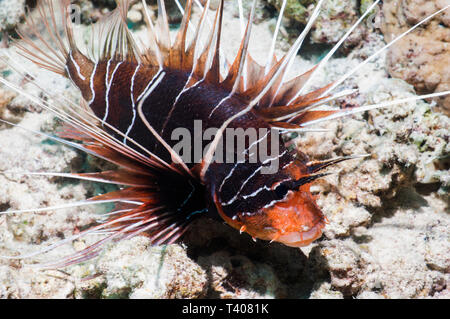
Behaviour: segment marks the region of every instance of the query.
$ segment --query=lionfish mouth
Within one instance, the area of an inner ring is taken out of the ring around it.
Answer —
[[[280,236],[277,241],[282,243],[287,246],[294,247],[302,247],[307,246],[317,239],[322,236],[322,230],[325,226],[325,222],[319,222],[307,231],[291,232]]]

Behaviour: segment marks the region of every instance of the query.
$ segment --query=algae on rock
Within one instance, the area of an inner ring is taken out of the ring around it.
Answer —
[[[322,6],[321,13],[313,27],[311,35],[311,43],[321,43],[332,44],[337,43],[351,26],[356,22],[360,15],[360,10],[364,13],[371,4],[369,1],[360,2],[356,0],[351,0],[347,1],[341,0],[331,0],[323,2]],[[303,25],[307,23],[318,1],[304,1],[288,0],[286,6],[284,16],[289,19]],[[355,30],[346,42],[346,46],[354,46],[360,42],[365,32],[365,27],[362,25]],[[280,10],[283,2],[282,0],[267,0],[269,4],[273,5],[278,10]]]
[[[308,6],[317,2],[316,0],[287,0],[285,12],[285,16],[288,18],[293,19],[303,24],[307,23],[308,17],[309,16],[308,11]],[[284,0],[267,0],[267,2],[275,7],[280,11],[283,1]]]

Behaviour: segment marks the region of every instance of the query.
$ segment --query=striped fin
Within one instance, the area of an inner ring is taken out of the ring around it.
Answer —
[[[321,101],[326,100],[326,96],[321,98],[304,101],[300,103],[292,105],[274,107],[262,109],[257,111],[259,115],[263,116],[264,118],[271,119],[275,119],[293,114],[300,111],[313,104],[317,104]]]
[[[197,26],[195,30],[195,34],[193,39],[186,50],[185,59],[184,58],[185,65],[183,65],[183,69],[187,69],[188,67],[192,65],[191,76],[192,77],[193,72],[196,68],[197,61],[200,42],[199,37],[201,36],[204,25],[206,18],[207,13],[209,9],[210,0],[207,0],[206,4],[202,9],[202,13]],[[193,0],[196,1],[198,0]]]
[[[310,77],[314,71],[315,67],[312,68],[312,69],[300,75],[285,83],[283,83],[281,78],[276,82],[268,93],[262,98],[260,103],[261,107],[270,107],[273,105],[288,105],[289,98],[292,96],[304,85]],[[276,65],[278,61],[274,59]]]
[[[208,65],[208,69],[205,75],[205,80],[213,84],[219,84],[220,80],[220,47],[222,32],[222,27],[224,4],[224,0],[221,0],[218,7],[216,16],[216,20],[214,29],[215,33],[212,33],[213,39],[211,50],[210,62]]]
[[[339,112],[339,110],[333,110],[329,111],[325,110],[323,111],[306,111],[294,117],[288,121],[281,121],[277,122],[276,119],[268,119],[269,121],[272,120],[271,125],[274,128],[282,130],[286,132],[307,132],[309,131],[316,132],[328,131],[319,129],[315,130],[310,130],[306,129],[301,125],[305,125],[309,122],[321,119],[325,119],[329,116]],[[277,108],[270,108],[265,112],[272,115],[270,112],[273,110],[276,111]],[[289,106],[283,109],[289,110]]]
[[[173,243],[181,237],[195,219],[207,211],[203,206],[203,201],[197,201],[204,196],[202,188],[193,181],[187,181],[171,171],[162,171],[156,172],[142,165],[131,157],[122,155],[116,150],[107,146],[96,140],[92,144],[90,135],[77,134],[76,128],[68,128],[61,134],[81,141],[85,140],[87,145],[80,145],[79,149],[86,150],[89,154],[94,154],[120,166],[118,170],[95,173],[74,174],[54,173],[20,173],[10,172],[14,174],[23,174],[31,176],[56,176],[98,182],[129,186],[119,190],[96,196],[85,201],[50,207],[17,211],[0,212],[0,215],[20,214],[26,212],[40,212],[79,207],[96,204],[115,203],[115,210],[105,215],[103,221],[99,221],[100,224],[73,236],[62,240],[33,253],[13,257],[5,256],[0,257],[11,259],[21,259],[30,258],[45,253],[65,244],[69,244],[74,240],[92,234],[106,234],[107,236],[83,250],[51,263],[37,266],[42,267],[58,268],[78,263],[95,257],[101,252],[107,242],[130,238],[139,235],[145,235],[149,237],[152,243],[156,245]]]
[[[27,19],[32,34],[43,42],[45,48],[52,48],[49,53],[42,49],[32,40],[31,35],[22,34],[23,41],[17,44],[22,53],[33,61],[46,68],[59,74],[66,75],[66,65],[70,52],[75,56],[75,60],[82,59],[81,51],[85,52],[93,62],[111,60],[141,62],[148,65],[180,70],[192,71],[197,79],[193,79],[187,84],[187,88],[200,79],[216,84],[220,83],[224,87],[251,99],[255,97],[270,81],[280,63],[273,63],[277,58],[272,59],[272,72],[264,72],[265,68],[252,59],[247,51],[255,7],[255,3],[253,4],[246,30],[243,35],[241,47],[233,63],[228,69],[228,74],[224,81],[221,77],[220,66],[220,39],[222,30],[223,8],[223,0],[218,7],[215,20],[206,45],[201,53],[198,53],[201,30],[201,22],[196,29],[196,36],[186,50],[187,30],[190,22],[193,0],[187,1],[182,23],[174,44],[171,44],[167,13],[163,0],[158,0],[159,13],[157,22],[155,27],[149,16],[147,4],[143,1],[149,37],[148,43],[138,43],[128,29],[126,19],[131,0],[117,0],[117,7],[114,11],[100,19],[93,27],[92,38],[87,50],[80,50],[74,40],[72,27],[68,18],[70,1],[43,0],[39,2],[38,10],[41,14],[41,20],[50,22],[45,26],[52,39],[56,40],[56,46],[48,43],[41,37],[35,22],[31,17]],[[69,21],[62,24],[67,41],[59,36],[61,27],[57,28],[56,21]],[[288,91],[295,81],[285,84],[283,91]],[[58,16],[57,12],[66,14],[66,19],[62,19]],[[92,72],[93,66],[90,65],[87,73]],[[203,14],[209,9],[205,6]],[[89,76],[83,72],[82,77]],[[261,82],[262,74],[266,75]]]
[[[242,74],[244,71],[244,66],[248,56],[249,56],[247,52],[254,18],[256,1],[254,1],[252,7],[246,29],[237,55],[235,59],[228,72],[228,74],[224,81],[220,84],[228,88],[230,91],[235,92],[240,88],[240,92],[245,89],[245,83],[241,80]],[[255,64],[257,62],[251,61]],[[239,87],[239,83],[241,86]]]
[[[169,60],[169,65],[173,68],[179,70],[189,71],[192,67],[192,61],[188,61],[191,63],[186,63],[185,59],[186,53],[186,43],[187,33],[191,16],[193,0],[188,0],[186,3],[186,8],[181,24],[180,29],[177,35],[175,42],[172,47],[170,51]]]
[[[329,116],[338,112],[340,111],[330,110],[324,110],[322,111],[308,111],[301,114],[295,117],[291,120],[290,119],[290,123],[294,124],[299,125],[305,124],[312,121],[328,117]]]
[[[193,69],[193,73],[196,77],[191,79],[187,84],[186,87],[190,87],[194,84],[200,80],[205,80],[205,79],[210,68],[216,57],[219,53],[217,51],[218,47],[215,44],[220,37],[221,26],[218,25],[218,22],[223,20],[220,16],[223,5],[221,4],[217,10],[214,21],[213,26],[202,52],[198,56],[194,63]],[[211,74],[208,78],[212,78]],[[195,49],[196,44],[194,44]],[[223,0],[221,0],[222,4]]]
[[[62,173],[40,172],[11,172],[11,174],[16,174],[31,176],[42,176],[57,177],[82,180],[94,182],[111,184],[128,186],[145,188],[149,188],[150,186],[154,186],[151,180],[152,175],[147,172],[141,173],[133,172],[123,169],[116,169],[118,170],[105,171],[94,173]],[[3,173],[9,173],[8,171]]]
[[[156,198],[153,189],[143,189],[139,187],[131,187],[123,189],[116,191],[111,192],[101,195],[99,195],[89,199],[89,201],[103,201],[108,200],[135,201],[139,201],[144,202],[147,204],[153,204],[156,200]]]
[[[120,61],[139,61],[142,59],[141,54],[134,39],[127,26],[127,15],[131,0],[116,0],[117,8],[113,11],[103,17],[94,25],[91,39],[89,47],[91,59],[96,62],[104,60],[114,59]]]
[[[256,85],[257,81],[265,75],[265,70],[264,66],[262,66],[255,61],[249,53],[247,56],[247,63],[246,61],[247,71],[246,69],[247,74],[245,87],[252,87]],[[274,63],[278,62],[277,58],[274,55],[273,59]]]
[[[147,48],[142,54],[142,60],[146,63],[150,65],[156,65],[162,68],[163,64],[163,53],[162,53],[158,43],[158,39],[155,31],[155,27],[152,21],[150,16],[149,9],[145,1],[146,0],[142,0],[142,4],[144,9],[144,19],[148,30],[147,34],[148,38],[147,44]],[[144,44],[141,45],[144,47]]]
[[[144,174],[150,169],[157,170],[167,170],[170,166],[158,158],[154,157],[145,157],[120,143],[108,139],[108,135],[104,136],[94,134],[86,130],[82,130],[65,122],[62,128],[58,133],[59,138],[73,139],[83,144],[76,144],[80,149],[121,167],[127,168],[128,170]]]
[[[158,27],[157,34],[156,32],[158,43],[162,51],[167,55],[169,54],[171,43],[170,33],[167,12],[165,6],[165,0],[157,0],[158,8],[157,29]]]
[[[38,22],[30,11],[25,18],[25,24],[16,31],[22,41],[14,40],[14,44],[18,49],[19,54],[34,62],[41,67],[61,75],[65,75],[65,68],[69,53],[70,48],[75,46],[71,22],[69,15],[70,0],[63,0],[59,1],[53,0],[41,0],[38,4],[34,12],[38,19]],[[65,35],[66,39],[61,38],[61,34]],[[43,33],[48,35],[46,38]]]

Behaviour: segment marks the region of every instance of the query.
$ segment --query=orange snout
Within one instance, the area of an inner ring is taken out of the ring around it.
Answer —
[[[309,191],[309,187],[305,186],[298,191],[290,191],[285,199],[251,214],[238,214],[236,219],[231,219],[223,214],[219,208],[219,212],[228,224],[242,232],[246,232],[253,237],[259,239],[279,242],[292,247],[300,247],[307,246],[322,235],[322,230],[325,225],[325,217],[315,202],[314,198]]]

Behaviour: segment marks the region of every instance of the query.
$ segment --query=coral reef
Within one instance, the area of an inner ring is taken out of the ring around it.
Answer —
[[[327,132],[303,133],[292,141],[313,159],[324,159],[336,156],[366,154],[370,156],[343,163],[332,169],[333,174],[314,183],[312,190],[318,197],[318,203],[329,221],[322,238],[311,245],[300,250],[262,241],[255,242],[219,221],[203,218],[197,221],[179,244],[151,248],[145,236],[108,245],[98,258],[60,270],[42,270],[31,267],[27,263],[52,261],[84,248],[99,239],[97,235],[72,242],[45,255],[22,260],[0,258],[0,298],[316,298],[450,298],[450,216],[448,212],[448,193],[450,178],[448,163],[450,119],[444,115],[433,112],[432,105],[423,100],[354,115],[350,117],[321,124],[318,128],[327,128]],[[104,165],[98,161],[27,131],[0,124],[0,185],[0,211],[22,209],[69,204],[105,191],[102,185],[56,178],[20,175],[28,171],[69,172]],[[60,210],[0,216],[0,255],[10,256],[34,252],[75,234],[95,223],[106,207],[95,205]],[[385,55],[380,55],[344,83],[344,88],[359,88],[359,94],[338,100],[336,105],[343,108],[376,103],[415,96],[414,88],[402,80],[389,78]],[[0,88],[0,117],[35,131],[53,132],[58,126],[52,115],[7,88]],[[385,44],[381,35],[371,31],[348,56],[331,59],[312,84],[317,88],[337,79]],[[41,74],[37,79],[43,88],[72,99],[78,96],[68,81],[38,69],[30,63],[20,59],[20,64],[31,74]],[[224,54],[231,56],[239,45],[240,28],[235,5],[227,4],[225,8],[224,29]],[[271,22],[264,19],[256,25],[250,46],[256,60],[264,62],[271,38]],[[3,63],[0,67],[1,74],[33,95],[44,94]],[[308,70],[317,58],[305,59],[299,56],[294,63],[295,74]],[[3,48],[1,54],[13,49]],[[352,7],[356,16],[358,7]]]
[[[367,8],[371,5],[371,1],[359,1],[353,0],[349,1],[335,0],[323,2],[323,8],[322,12],[313,28],[310,39],[311,43],[328,44],[332,44],[337,43],[350,27],[360,17],[360,12],[364,13]],[[286,6],[285,13],[285,17],[302,25],[306,24],[313,11],[317,1],[307,1],[288,1]],[[353,47],[360,43],[366,32],[366,25],[360,25],[347,40],[344,48]],[[267,0],[269,4],[274,6],[278,11],[282,7],[283,0]],[[295,39],[297,35],[298,32],[291,32]]]
[[[328,43],[330,44],[337,43],[350,27],[359,18],[358,1],[354,0],[349,1],[333,0],[333,1],[324,1],[324,8],[323,12],[316,23],[311,35],[311,41],[314,43]],[[350,47],[357,45],[361,40],[365,31],[365,26],[361,25],[355,30],[350,38],[346,41],[346,45]]]
[[[204,296],[206,290],[207,280],[205,271],[191,259],[187,257],[185,249],[181,246],[177,245],[154,247],[150,246],[148,240],[144,237],[139,237],[131,240],[122,242],[109,248],[98,258],[93,267],[80,267],[77,272],[86,276],[97,277],[87,285],[79,288],[79,297],[88,296],[93,296],[105,298],[149,298],[153,299],[184,298],[199,298]]]
[[[285,16],[290,19],[293,19],[303,24],[307,23],[308,15],[308,6],[318,1],[312,0],[303,0],[298,1],[294,0],[288,0],[286,6],[285,12]],[[267,2],[275,7],[280,11],[283,1],[281,0],[267,0]]]
[[[423,93],[442,92],[450,89],[450,14],[447,10],[413,33],[408,35],[402,39],[391,48],[388,58],[388,65],[389,73],[394,77],[401,78],[414,86],[418,92]],[[448,5],[448,1],[442,0],[427,1],[423,0],[410,0],[406,1],[384,1],[383,10],[384,19],[381,27],[387,42],[391,41],[396,37],[426,17]],[[444,97],[437,100],[443,112],[450,116],[450,97]]]
[[[0,31],[10,31],[16,28],[17,24],[23,19],[25,12],[25,0],[2,0],[0,3]]]

